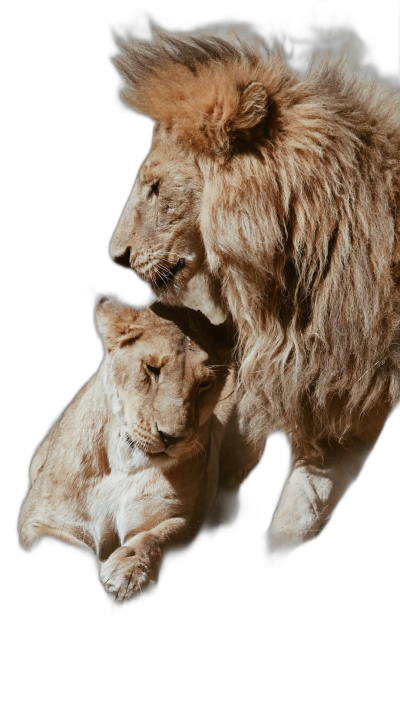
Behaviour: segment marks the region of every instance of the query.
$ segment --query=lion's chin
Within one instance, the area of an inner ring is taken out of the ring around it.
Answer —
[[[187,284],[193,275],[188,266],[186,266],[184,258],[178,261],[183,262],[179,268],[174,267],[171,271],[171,275],[167,277],[167,273],[161,277],[156,278],[153,276],[149,281],[154,292],[159,300],[170,305],[183,305],[183,298],[186,292]]]
[[[173,267],[167,269],[165,264],[153,264],[151,269],[140,269],[136,266],[134,269],[137,274],[151,286],[153,291],[159,300],[165,304],[181,306],[186,304],[185,300],[188,292],[188,288],[193,280],[197,278],[202,269],[201,261],[197,255],[189,253],[181,256]],[[199,309],[197,304],[194,309]]]
[[[167,287],[160,288],[152,285],[152,289],[156,296],[158,300],[166,305],[173,306],[177,306],[181,307],[184,303],[183,302],[185,294],[185,288],[181,288],[177,289],[176,287],[172,285]]]

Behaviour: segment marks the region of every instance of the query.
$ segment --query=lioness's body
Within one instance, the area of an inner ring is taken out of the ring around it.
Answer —
[[[32,461],[32,488],[25,504],[21,521],[21,532],[24,543],[29,544],[38,536],[51,533],[69,542],[84,542],[93,549],[100,558],[108,556],[109,545],[123,544],[128,536],[153,529],[163,521],[182,516],[188,529],[197,505],[199,522],[211,506],[215,496],[218,483],[218,451],[222,435],[220,420],[225,424],[232,406],[233,396],[224,401],[202,427],[199,451],[194,457],[184,458],[175,466],[165,471],[162,466],[143,466],[127,444],[109,402],[105,388],[104,368],[101,368],[67,409],[44,445],[49,445],[45,456],[41,445]]]
[[[31,465],[32,487],[21,512],[20,529],[22,543],[28,546],[40,535],[50,534],[75,544],[87,544],[104,562],[101,575],[107,589],[123,598],[132,594],[149,579],[161,556],[161,549],[167,540],[187,538],[198,528],[214,501],[219,483],[219,456],[224,433],[229,422],[234,426],[235,382],[233,371],[223,364],[208,341],[208,354],[169,321],[163,320],[161,334],[152,328],[148,318],[145,333],[138,323],[148,311],[133,311],[138,317],[126,332],[126,320],[118,332],[119,345],[114,345],[115,331],[102,333],[110,347],[98,371],[71,403],[37,451]],[[157,393],[148,383],[146,392],[140,392],[139,370],[134,360],[147,349],[146,354],[156,350],[165,365],[170,364],[164,380],[160,377]],[[190,405],[191,383],[197,378],[209,378],[211,386],[196,398],[185,415],[183,405]],[[159,403],[164,403],[155,423],[159,427],[162,419],[169,432],[158,430],[151,426]],[[240,457],[240,434],[229,434],[229,443],[237,442]],[[168,386],[174,373],[181,391]],[[171,339],[165,339],[170,328],[177,334]],[[145,406],[151,406],[150,416],[145,417]],[[135,387],[131,382],[130,373],[135,375]],[[247,461],[239,460],[244,471]],[[185,344],[191,351],[181,352]],[[157,431],[166,443],[164,448]],[[259,457],[254,455],[253,466]]]

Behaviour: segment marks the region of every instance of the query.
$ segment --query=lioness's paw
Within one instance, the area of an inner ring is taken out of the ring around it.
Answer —
[[[111,594],[115,594],[115,599],[121,602],[132,597],[139,592],[151,581],[160,560],[155,559],[153,554],[143,551],[138,551],[132,548],[120,547],[110,556],[108,560],[101,565],[100,572],[100,578],[107,592]]]

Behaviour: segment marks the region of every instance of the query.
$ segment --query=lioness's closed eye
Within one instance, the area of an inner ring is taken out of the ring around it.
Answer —
[[[97,306],[96,321],[106,349],[104,359],[98,371],[76,397],[50,432],[33,458],[31,469],[32,486],[21,512],[20,531],[22,544],[28,546],[40,535],[51,534],[72,543],[89,545],[102,561],[101,578],[107,590],[121,600],[132,595],[153,577],[161,556],[162,547],[169,540],[187,537],[196,530],[213,503],[218,485],[219,455],[225,429],[231,421],[230,452],[240,441],[240,433],[234,430],[235,381],[222,326],[213,326],[201,313],[182,308],[168,308],[158,303],[149,309],[137,310],[103,299]]]
[[[130,308],[101,303],[97,312],[97,323],[107,350],[109,384],[112,388],[112,405],[115,416],[119,418],[120,430],[131,450],[129,456],[135,456],[135,463],[144,466],[156,465],[165,467],[175,465],[178,459],[194,453],[197,443],[202,441],[204,425],[210,417],[214,406],[225,382],[228,370],[227,354],[218,343],[217,328],[213,328],[201,314],[182,309],[170,310],[157,303],[151,310],[134,311]]]

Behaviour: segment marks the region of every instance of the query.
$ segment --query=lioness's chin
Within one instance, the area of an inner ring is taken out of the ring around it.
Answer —
[[[159,452],[146,452],[136,445],[132,450],[134,457],[134,462],[137,467],[146,468],[152,468],[157,467],[166,469],[171,468],[184,461],[193,455],[194,448],[197,442],[191,442],[190,446],[181,448],[180,450],[175,448],[176,455],[168,454],[167,451]]]
[[[169,456],[166,452],[152,453],[144,451],[138,447],[135,447],[132,451],[133,462],[136,468],[142,468],[142,469],[158,467],[169,468],[177,464],[178,458]]]
[[[178,463],[178,458],[172,457],[164,452],[157,454],[148,454],[149,465],[155,467],[170,468]]]

